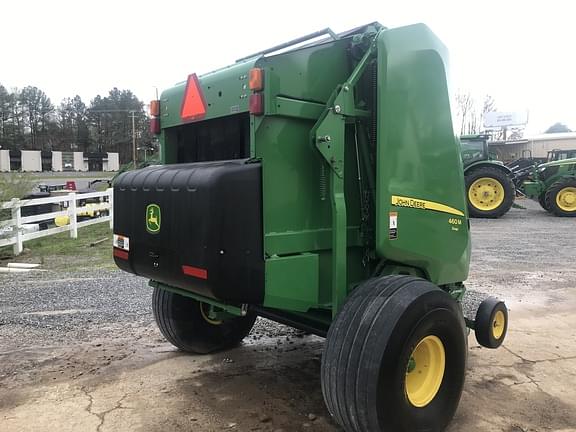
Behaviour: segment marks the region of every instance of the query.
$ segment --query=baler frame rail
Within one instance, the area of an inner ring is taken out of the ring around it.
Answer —
[[[325,28],[323,29],[306,35],[272,47],[252,54],[241,58],[236,60],[236,63],[238,63],[260,56],[268,54],[287,48],[291,46],[296,45],[321,36],[328,35],[334,40],[338,40],[338,36],[329,28]]]

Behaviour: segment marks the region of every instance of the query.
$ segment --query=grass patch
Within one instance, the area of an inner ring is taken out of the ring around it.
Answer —
[[[13,257],[11,247],[0,248],[0,258],[14,262],[30,262],[43,264],[44,268],[53,270],[60,269],[80,270],[84,269],[105,268],[111,269],[115,268],[112,256],[112,232],[107,221],[78,229],[78,239],[72,239],[69,232],[62,233],[29,241],[24,243],[25,252],[17,257]],[[89,245],[103,239],[107,240],[94,246]]]

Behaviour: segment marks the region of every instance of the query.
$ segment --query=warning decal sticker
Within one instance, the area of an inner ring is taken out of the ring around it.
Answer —
[[[389,240],[393,240],[397,239],[398,231],[398,213],[396,212],[389,212]]]

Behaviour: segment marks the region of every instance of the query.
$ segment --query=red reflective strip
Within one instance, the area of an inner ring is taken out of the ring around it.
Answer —
[[[128,260],[129,258],[129,253],[126,251],[116,248],[115,249],[114,247],[113,252],[114,257],[117,257],[121,259]]]
[[[196,74],[191,74],[188,78],[185,90],[180,113],[182,120],[196,120],[205,116],[206,112],[206,105],[199,81]]]
[[[207,278],[207,271],[208,270],[195,267],[184,265],[183,264],[182,269],[183,273],[187,275],[206,280]]]

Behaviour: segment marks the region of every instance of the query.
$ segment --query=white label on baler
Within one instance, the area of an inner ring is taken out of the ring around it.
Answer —
[[[398,223],[397,221],[398,217],[398,213],[396,212],[389,212],[389,240],[393,240],[397,239],[398,233]]]
[[[114,234],[113,237],[113,246],[117,248],[122,249],[126,251],[129,251],[129,238],[121,235]]]

